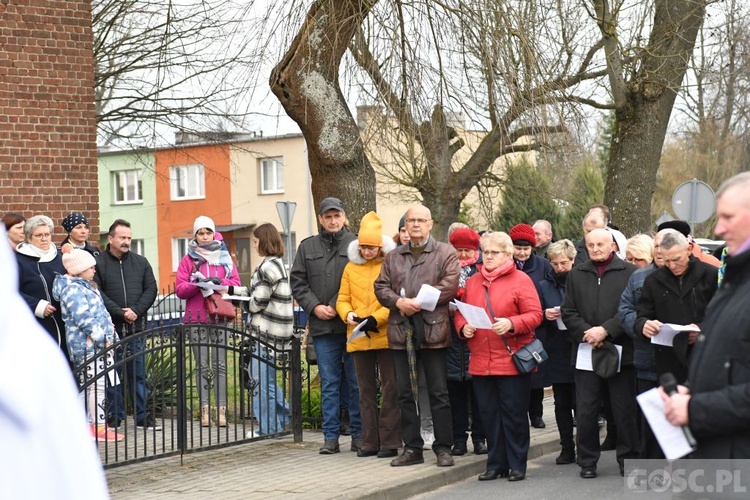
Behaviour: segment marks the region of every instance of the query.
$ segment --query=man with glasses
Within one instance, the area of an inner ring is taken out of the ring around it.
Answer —
[[[459,261],[452,246],[435,240],[429,235],[433,225],[429,208],[416,204],[407,211],[405,221],[410,241],[388,254],[384,260],[380,275],[375,283],[375,293],[381,303],[390,309],[388,332],[389,347],[394,350],[401,415],[402,437],[405,445],[403,453],[391,462],[391,466],[405,466],[423,463],[423,440],[421,436],[419,412],[414,391],[416,384],[416,372],[420,364],[425,372],[433,420],[435,438],[432,448],[437,456],[437,466],[454,466],[451,450],[453,443],[451,410],[447,385],[446,351],[451,342],[450,321],[448,304],[457,293],[460,270]],[[440,295],[434,311],[424,310],[415,299],[422,285],[430,285],[438,289]]]

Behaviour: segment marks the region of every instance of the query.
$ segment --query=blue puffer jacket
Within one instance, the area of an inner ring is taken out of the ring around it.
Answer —
[[[89,281],[83,278],[66,275],[57,275],[53,284],[53,297],[61,303],[62,316],[66,326],[68,353],[71,360],[76,366],[93,357],[95,353],[101,350],[110,342],[114,341],[114,326],[98,289]]]
[[[634,355],[633,364],[636,369],[636,378],[656,382],[657,378],[655,363],[655,349],[652,343],[641,335],[636,335],[634,327],[637,316],[636,306],[641,294],[645,279],[658,269],[653,263],[648,266],[636,270],[630,277],[628,283],[621,296],[620,303],[618,310],[623,328],[628,336],[634,339]]]

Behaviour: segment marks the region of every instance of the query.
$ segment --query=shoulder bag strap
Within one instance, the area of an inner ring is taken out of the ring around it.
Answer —
[[[489,287],[485,286],[485,292],[487,308],[488,308],[492,317],[493,322],[495,317],[491,304],[489,292]],[[511,356],[514,354],[509,345],[504,335],[500,335],[501,338]]]

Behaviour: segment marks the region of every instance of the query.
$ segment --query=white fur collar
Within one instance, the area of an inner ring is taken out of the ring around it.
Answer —
[[[347,251],[348,256],[350,261],[356,264],[363,264],[366,262],[359,252],[359,240],[353,240],[349,245]],[[392,238],[382,235],[382,242],[383,240],[382,247],[383,253],[386,254],[393,250],[396,246]]]

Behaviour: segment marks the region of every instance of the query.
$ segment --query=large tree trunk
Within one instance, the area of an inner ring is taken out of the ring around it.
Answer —
[[[377,0],[318,0],[311,6],[304,23],[287,52],[271,73],[270,86],[287,113],[299,126],[307,143],[309,166],[312,178],[312,191],[316,206],[324,197],[333,196],[341,198],[344,203],[348,217],[355,231],[361,218],[367,212],[375,209],[375,175],[363,147],[357,125],[348,108],[339,85],[339,67],[344,53],[354,34]]]
[[[654,190],[661,151],[675,98],[684,76],[706,8],[705,0],[656,0],[653,26],[647,47],[643,49],[638,72],[626,84],[623,79],[622,60],[618,58],[619,49],[612,34],[612,28],[616,23],[605,0],[594,0],[602,32],[605,37],[605,48],[616,111],[615,129],[612,135],[606,182],[604,203],[610,207],[614,219],[626,236],[648,230],[651,224],[651,198]]]

